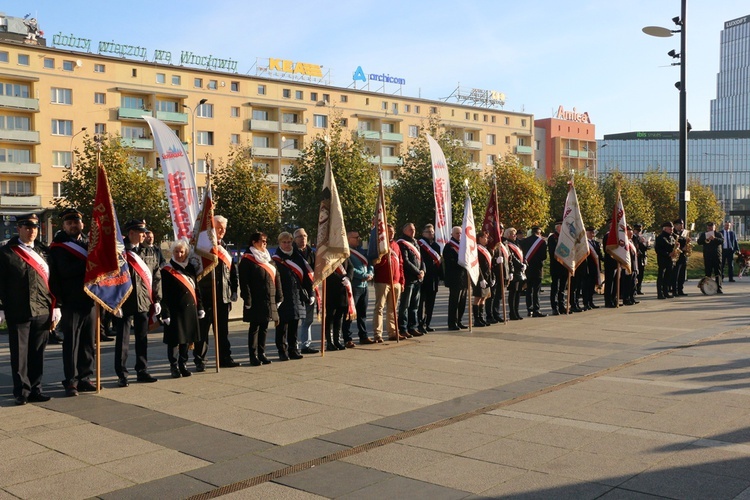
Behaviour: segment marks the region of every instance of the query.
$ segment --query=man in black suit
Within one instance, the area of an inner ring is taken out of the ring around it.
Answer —
[[[725,266],[728,266],[728,272],[729,282],[734,282],[734,255],[740,251],[735,233],[731,229],[731,222],[725,220],[722,235],[724,240],[722,246],[722,260],[721,264],[722,276],[724,275],[723,271]]]
[[[468,328],[461,322],[465,311],[468,285],[466,270],[458,264],[458,253],[462,229],[460,225],[452,227],[452,235],[450,239],[443,249],[443,272],[445,284],[449,289],[448,318],[448,326],[449,330],[459,330]]]
[[[642,224],[633,224],[633,243],[635,244],[637,252],[638,274],[636,289],[637,295],[643,295],[642,289],[642,285],[644,277],[645,268],[647,263],[647,252],[649,248],[649,243],[641,233],[642,229]]]
[[[526,298],[527,316],[540,317],[546,316],[546,314],[540,312],[540,307],[539,296],[543,275],[544,262],[547,258],[547,243],[541,235],[541,228],[538,226],[533,226],[531,230],[532,234],[520,241],[519,245],[524,254],[527,265],[526,273],[527,279]]]
[[[560,229],[562,225],[562,220],[555,221],[555,231],[548,236],[547,241],[547,246],[550,259],[550,272],[552,280],[550,291],[550,299],[553,315],[567,314],[565,295],[567,285],[568,271],[555,257],[555,252],[559,237]]]
[[[584,309],[595,309],[600,306],[595,305],[593,300],[596,286],[601,284],[601,262],[603,259],[600,243],[595,239],[596,232],[595,228],[590,226],[586,228],[587,239],[590,251],[585,264],[588,271],[583,288],[583,303]]]
[[[657,257],[658,270],[657,283],[657,298],[660,299],[672,298],[674,296],[670,292],[673,280],[672,272],[674,264],[673,259],[673,255],[675,247],[675,240],[673,234],[674,225],[671,221],[667,221],[662,224],[662,231],[656,239],[654,247]]]
[[[697,244],[703,246],[705,274],[709,277],[714,276],[717,283],[717,293],[722,295],[722,271],[721,266],[724,238],[722,232],[715,230],[715,224],[712,222],[708,222],[706,231],[700,234]]]

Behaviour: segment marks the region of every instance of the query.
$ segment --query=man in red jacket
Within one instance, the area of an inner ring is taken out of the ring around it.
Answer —
[[[399,336],[397,325],[397,306],[404,283],[401,252],[399,246],[393,239],[395,232],[393,226],[389,224],[388,229],[389,244],[391,251],[388,259],[382,258],[379,263],[374,263],[374,285],[376,294],[375,307],[373,318],[374,341],[382,344],[383,314],[384,307],[388,308],[388,340],[401,340],[406,337]]]

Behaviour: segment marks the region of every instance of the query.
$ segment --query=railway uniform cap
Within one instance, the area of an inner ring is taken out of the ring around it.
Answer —
[[[633,227],[634,230],[639,231],[642,229],[642,225],[640,224],[634,224]]]
[[[23,226],[35,228],[39,228],[39,217],[35,214],[24,214],[26,215],[17,216],[16,220],[17,226]]]
[[[672,222],[676,225],[676,224],[680,224],[684,225],[684,221],[680,218],[676,219]]]
[[[134,219],[126,223],[124,227],[124,231],[127,232],[131,231],[131,230],[143,233],[147,232],[146,220],[140,220]]]
[[[71,220],[82,220],[82,213],[75,208],[68,208],[60,212],[59,216],[62,221]]]
[[[662,228],[667,227],[674,227],[673,223],[670,221],[664,221],[661,226]]]

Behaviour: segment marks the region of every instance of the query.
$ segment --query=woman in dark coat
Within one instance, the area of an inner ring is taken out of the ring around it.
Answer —
[[[251,235],[250,246],[239,263],[239,276],[241,296],[244,302],[243,321],[250,323],[248,337],[250,365],[255,366],[272,363],[265,355],[265,345],[269,321],[279,322],[277,309],[283,301],[283,296],[279,274],[267,249],[267,237],[264,233],[256,232]]]
[[[516,243],[517,232],[515,228],[507,228],[504,233],[504,239],[508,247],[509,259],[509,283],[508,287],[509,291],[508,298],[509,311],[508,313],[510,320],[522,320],[523,318],[519,313],[520,295],[526,280],[525,271],[526,267],[522,250]]]
[[[161,316],[164,327],[163,341],[168,347],[168,355],[172,378],[187,377],[192,373],[185,367],[188,360],[188,345],[199,339],[199,320],[205,316],[201,301],[200,291],[196,286],[196,270],[189,260],[190,247],[186,240],[179,240],[172,245],[172,257],[169,263],[161,269],[162,287]]]
[[[306,307],[310,300],[310,294],[305,288],[305,284],[310,281],[304,263],[304,258],[299,251],[293,244],[293,236],[287,232],[282,232],[278,237],[279,246],[272,257],[276,266],[280,279],[284,300],[278,310],[279,322],[276,328],[276,343],[280,361],[303,359],[297,348],[297,333],[299,320],[306,318]]]
[[[326,349],[330,351],[341,350],[346,350],[345,346],[341,341],[341,333],[343,320],[346,315],[355,316],[354,308],[350,308],[350,298],[352,297],[351,282],[353,274],[353,267],[349,259],[345,259],[326,279],[326,289],[325,293],[326,299],[326,317],[325,321]]]

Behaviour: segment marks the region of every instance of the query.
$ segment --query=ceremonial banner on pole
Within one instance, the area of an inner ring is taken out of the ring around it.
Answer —
[[[431,156],[436,215],[435,222],[435,241],[439,244],[441,251],[445,245],[450,240],[452,228],[452,212],[451,203],[450,182],[446,159],[438,143],[428,134],[426,134]]]
[[[581,215],[576,192],[573,183],[569,181],[569,188],[566,200],[559,238],[555,251],[555,257],[571,274],[575,273],[578,266],[585,262],[589,254],[589,245],[586,236],[585,226]]]
[[[614,206],[610,229],[608,235],[605,245],[606,252],[614,259],[630,274],[631,272],[631,264],[629,248],[629,241],[626,230],[627,225],[624,208],[620,192],[618,191],[617,199]]]
[[[84,291],[98,304],[107,311],[111,313],[122,306],[132,290],[132,285],[128,266],[124,253],[124,245],[119,225],[111,197],[105,168],[100,164],[97,168],[97,182],[89,235],[89,245],[84,282]]]
[[[314,286],[321,284],[342,262],[350,256],[350,251],[344,223],[342,210],[330,160],[327,156],[326,161],[326,169],[319,214],[316,254],[314,274]]]
[[[387,229],[387,221],[385,207],[385,201],[384,190],[381,176],[379,175],[380,180],[379,184],[378,197],[374,218],[374,225],[371,231],[368,246],[368,260],[373,264],[377,264],[384,256],[388,255],[390,250]]]
[[[164,122],[147,115],[142,115],[149,125],[153,135],[156,148],[160,158],[173,226],[175,241],[183,238],[192,239],[193,233],[198,212],[197,190],[193,170],[188,159],[184,146],[173,130],[168,127]]]
[[[214,209],[211,186],[206,187],[202,209],[193,232],[193,241],[191,241],[196,253],[201,259],[202,269],[196,278],[199,280],[209,274],[217,266],[218,260],[218,245],[214,225]]]
[[[479,267],[476,232],[474,224],[474,219],[471,201],[469,194],[467,193],[466,197],[462,228],[458,256],[458,264],[466,269],[472,283],[476,285],[479,277]]]
[[[482,226],[482,229],[488,233],[488,241],[487,248],[493,250],[498,243],[501,242],[502,235],[500,231],[499,215],[497,201],[497,189],[496,184],[493,183],[492,189],[486,210]]]

